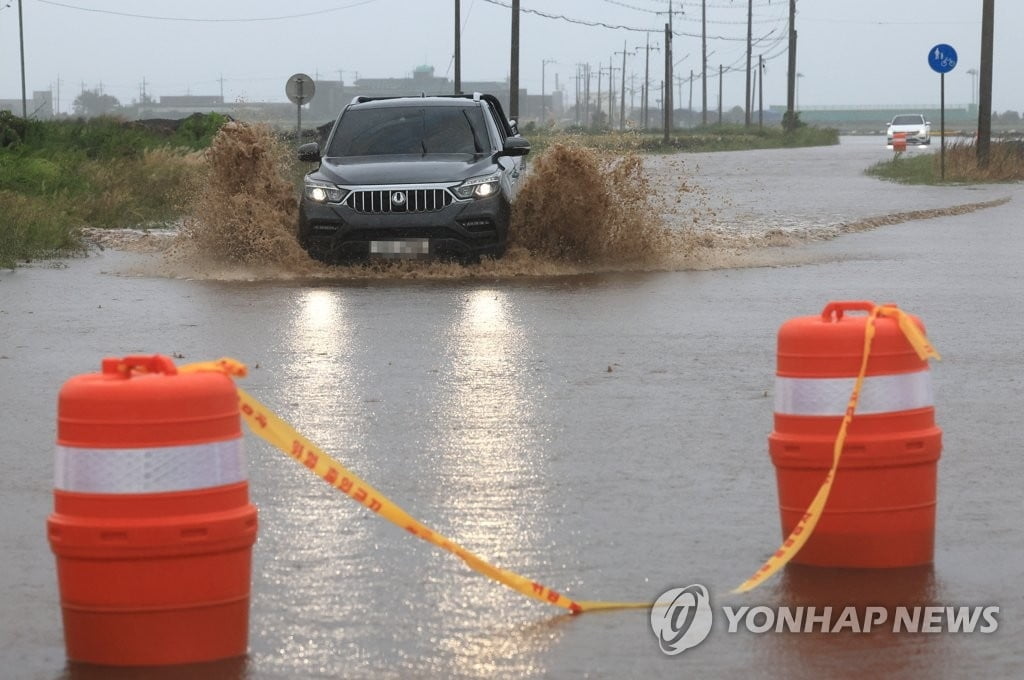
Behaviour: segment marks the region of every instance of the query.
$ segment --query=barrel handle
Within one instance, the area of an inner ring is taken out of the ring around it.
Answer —
[[[172,359],[164,355],[157,354],[153,355],[132,355],[121,358],[104,358],[102,362],[102,373],[108,375],[117,375],[124,378],[130,377],[133,372],[140,373],[159,373],[167,375],[176,375],[178,371]]]
[[[824,308],[821,315],[823,321],[841,321],[846,311],[859,311],[870,312],[878,306],[872,301],[831,301]]]

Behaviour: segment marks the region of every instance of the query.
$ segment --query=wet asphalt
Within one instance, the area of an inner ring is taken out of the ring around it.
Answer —
[[[818,228],[880,215],[1010,198],[1000,205],[964,214],[916,220],[778,249],[770,266],[484,280],[416,281],[186,280],[124,274],[147,256],[114,251],[0,272],[0,431],[5,432],[0,519],[0,657],[6,678],[99,678],[720,677],[725,678],[1020,677],[1024,570],[1020,463],[1024,294],[1021,186],[901,188],[862,176],[863,167],[885,154],[872,141],[846,140],[832,149],[693,155],[718,211],[716,229]],[[249,656],[240,660],[138,673],[68,664],[65,657],[55,569],[44,526],[50,510],[57,392],[68,377],[97,370],[103,356],[158,352],[179,356],[182,363],[231,355],[254,368],[244,387],[419,519],[493,561],[581,599],[652,600],[669,588],[696,583],[707,585],[715,605],[999,605],[999,630],[986,634],[845,634],[729,633],[719,620],[707,641],[677,657],[661,654],[644,610],[566,616],[486,580],[452,557],[381,521],[260,441],[247,435],[251,495],[260,512],[260,535],[254,551]],[[790,568],[747,596],[727,595],[775,549],[780,539],[775,480],[765,441],[771,429],[775,332],[788,318],[814,314],[834,299],[892,302],[922,318],[943,359],[931,368],[944,444],[940,462],[935,562],[926,568],[872,571]]]

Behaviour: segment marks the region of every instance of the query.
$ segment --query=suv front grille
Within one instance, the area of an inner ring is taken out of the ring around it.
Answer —
[[[350,192],[342,203],[359,213],[368,214],[381,214],[407,212],[412,213],[435,212],[444,209],[455,201],[454,195],[446,188],[411,188],[396,186],[388,188],[355,189]]]

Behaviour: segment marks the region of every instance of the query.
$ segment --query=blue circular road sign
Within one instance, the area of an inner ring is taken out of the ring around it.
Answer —
[[[947,44],[937,44],[929,50],[928,59],[928,63],[933,70],[941,74],[949,72],[956,66],[957,60],[957,54],[955,49],[951,46]]]

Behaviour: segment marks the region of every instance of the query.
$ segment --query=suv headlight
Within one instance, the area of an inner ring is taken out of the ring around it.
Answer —
[[[483,198],[491,196],[498,192],[499,188],[500,173],[497,172],[489,175],[471,178],[451,190],[459,197],[466,199],[474,197],[479,198]]]
[[[323,203],[327,202],[336,203],[341,202],[346,195],[346,191],[328,182],[306,179],[304,182],[304,194],[306,198],[318,203]]]

